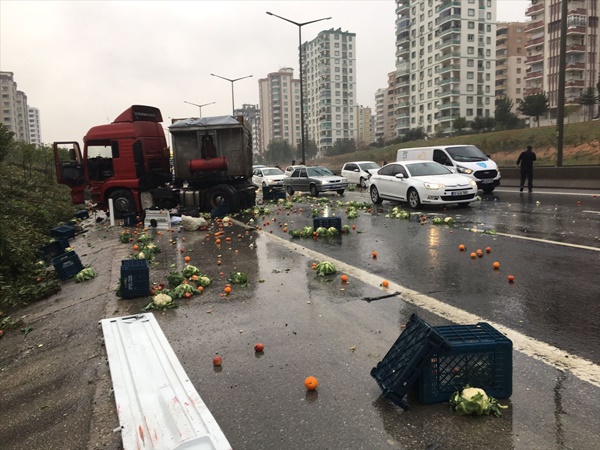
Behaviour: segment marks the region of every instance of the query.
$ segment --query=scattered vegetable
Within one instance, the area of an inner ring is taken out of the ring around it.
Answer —
[[[338,271],[337,270],[334,265],[330,262],[326,261],[322,261],[316,265],[315,270],[318,276],[324,276],[334,274]]]
[[[81,270],[75,277],[76,282],[83,282],[95,278],[97,275],[95,271],[91,268],[89,267]]]
[[[174,302],[172,297],[164,293],[159,293],[153,297],[153,301],[146,306],[143,310],[162,310],[171,309],[179,306]]]
[[[248,280],[247,275],[241,272],[232,272],[228,280],[229,281],[234,284],[240,284],[245,286],[247,284]]]
[[[454,393],[450,399],[450,405],[454,411],[461,415],[486,415],[493,414],[498,417],[502,416],[500,409],[506,409],[509,407],[500,405],[496,399],[487,395],[483,389],[477,388],[473,388],[467,385],[461,392],[457,391]]]

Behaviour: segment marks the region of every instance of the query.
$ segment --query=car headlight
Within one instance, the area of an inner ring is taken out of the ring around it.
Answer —
[[[326,180],[321,180],[320,183],[322,185],[327,184],[330,182]]]
[[[424,183],[424,185],[427,189],[431,190],[435,190],[444,189],[446,185],[434,183]]]
[[[477,183],[473,180],[470,180],[470,182],[471,186],[476,187],[477,187]]]
[[[460,166],[457,166],[457,171],[460,173],[470,174],[474,172],[472,171],[474,170]]]

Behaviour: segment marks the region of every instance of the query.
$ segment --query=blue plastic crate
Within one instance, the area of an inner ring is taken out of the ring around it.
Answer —
[[[143,259],[138,260],[122,260],[120,282],[120,297],[127,299],[149,295],[150,293],[149,268],[147,260]]]
[[[60,255],[52,258],[51,262],[54,267],[56,272],[60,279],[64,281],[74,276],[82,270],[83,270],[83,266],[78,256],[75,251],[70,251]]]
[[[341,218],[333,216],[331,217],[317,217],[313,219],[313,227],[315,230],[320,227],[330,228],[331,227],[335,227],[341,233],[342,225]]]
[[[54,258],[65,253],[65,249],[69,246],[69,241],[66,239],[58,239],[40,248],[38,254],[44,261],[49,262]]]
[[[51,236],[56,239],[71,239],[74,237],[75,233],[75,228],[71,226],[66,225],[62,225],[51,230]]]
[[[423,369],[431,356],[435,351],[445,344],[444,339],[429,325],[414,313],[400,335],[383,359],[370,372],[371,376],[375,379],[382,390],[382,395],[406,410],[410,408],[409,403],[404,398],[419,378]]]
[[[127,214],[123,214],[123,226],[126,227],[132,227],[136,226],[137,222],[137,214],[135,213],[125,213]]]
[[[222,218],[226,216],[229,212],[229,208],[228,204],[223,204],[218,207],[211,210],[211,219],[220,218]]]
[[[80,210],[76,212],[75,217],[81,220],[84,220],[89,218],[89,212],[86,210]]]
[[[263,196],[263,200],[266,201],[273,200],[286,199],[286,191],[282,188],[266,187],[262,189]]]
[[[434,330],[452,347],[438,349],[428,359],[419,379],[419,401],[424,404],[447,402],[455,391],[461,390],[467,385],[483,389],[488,395],[502,399],[510,397],[512,393],[512,341],[490,325],[482,322],[475,325],[455,325],[434,327]]]

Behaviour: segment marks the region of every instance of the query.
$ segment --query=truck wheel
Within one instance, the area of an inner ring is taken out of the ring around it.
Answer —
[[[311,196],[316,197],[319,195],[319,192],[316,186],[314,184],[310,186],[310,192]]]
[[[287,192],[290,196],[294,194],[294,190],[291,186],[287,186],[286,189]]]
[[[231,213],[239,210],[240,200],[238,192],[233,186],[227,185],[217,185],[209,190],[206,195],[206,204],[210,209],[214,209],[220,206],[227,204]]]
[[[137,213],[137,207],[133,195],[130,190],[124,189],[117,189],[109,194],[108,199],[112,199],[115,217],[117,219],[122,219],[124,214]]]

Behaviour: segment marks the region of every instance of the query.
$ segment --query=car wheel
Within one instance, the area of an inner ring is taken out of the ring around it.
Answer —
[[[294,194],[294,190],[291,186],[287,186],[286,189],[287,192],[290,196]]]
[[[366,180],[365,179],[361,177],[359,181],[359,186],[364,189],[367,187],[366,182]]]
[[[114,191],[109,195],[109,199],[112,199],[115,217],[117,219],[121,219],[124,215],[137,212],[137,207],[133,195],[130,190],[124,189],[119,189]]]
[[[310,186],[310,192],[311,196],[316,197],[319,195],[319,192],[316,186],[314,184]]]
[[[420,207],[421,205],[420,198],[418,192],[413,188],[411,188],[408,192],[408,202],[411,208],[415,209]]]
[[[485,194],[489,194],[493,192],[494,188],[494,187],[487,187],[482,189]]]
[[[341,189],[336,192],[340,195],[340,196],[344,194],[344,189]]]
[[[379,195],[378,190],[376,186],[371,186],[370,193],[371,199],[374,204],[381,204],[383,200]]]

